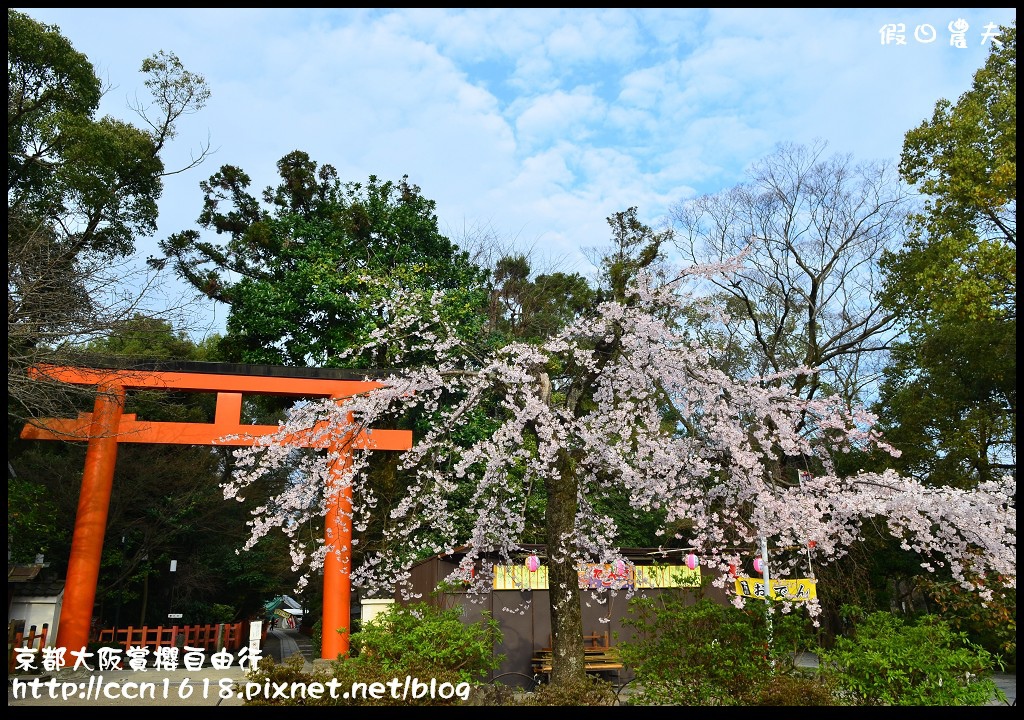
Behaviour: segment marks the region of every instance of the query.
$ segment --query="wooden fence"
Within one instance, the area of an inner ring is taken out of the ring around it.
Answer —
[[[201,648],[211,654],[225,649],[234,653],[249,642],[249,624],[245,622],[202,625],[179,625],[151,627],[147,626],[100,630],[97,640],[104,645],[121,645],[127,653],[130,647],[146,647],[152,650],[161,646]],[[19,648],[30,648],[38,652],[45,646],[50,627],[44,623],[42,630],[37,632],[34,624],[26,634],[13,623],[8,623],[7,630],[7,674],[14,673]]]
[[[102,644],[116,643],[124,648],[144,646],[151,649],[163,646],[187,646],[215,652],[224,649],[235,651],[244,646],[248,639],[248,624],[243,621],[233,624],[185,625],[181,626],[133,627],[100,630],[98,640]],[[183,642],[179,639],[179,635],[184,635]]]
[[[28,633],[23,632],[24,624],[20,623],[9,622],[8,640],[9,674],[14,673],[15,665],[16,649],[26,647],[37,650],[45,646],[49,632],[49,625],[44,623],[38,633],[35,625],[30,626]]]

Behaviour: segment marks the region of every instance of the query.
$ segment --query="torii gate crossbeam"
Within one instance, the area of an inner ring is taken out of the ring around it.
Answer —
[[[36,370],[54,381],[97,387],[93,413],[83,413],[76,419],[43,419],[26,425],[20,434],[23,439],[89,441],[73,536],[56,645],[76,651],[88,645],[118,445],[123,442],[204,445],[253,445],[254,438],[278,432],[278,426],[241,425],[242,393],[304,397],[346,398],[382,387],[382,382],[324,377],[329,372],[317,371],[315,377],[301,376],[302,369],[260,367],[261,375],[251,375],[210,371],[218,365],[209,363],[175,363],[183,369],[202,366],[202,370],[103,369],[45,365]],[[351,598],[350,582],[352,530],[352,498],[350,485],[333,494],[325,520],[325,542],[336,550],[327,553],[324,562],[322,658],[335,659],[348,653]],[[123,412],[128,389],[156,389],[218,393],[214,423],[139,422],[134,415]],[[331,478],[339,478],[351,462],[348,449],[406,450],[412,446],[412,431],[367,429],[355,436],[330,440],[298,439],[307,447],[321,447],[341,451],[331,470]]]

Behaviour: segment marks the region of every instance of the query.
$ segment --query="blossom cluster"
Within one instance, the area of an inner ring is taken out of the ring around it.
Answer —
[[[838,475],[833,454],[872,447],[891,450],[873,428],[874,417],[836,397],[801,398],[790,389],[789,379],[815,370],[801,367],[764,377],[735,379],[719,368],[713,348],[697,345],[671,322],[690,304],[705,301],[687,290],[692,280],[733,270],[735,263],[686,269],[664,283],[641,276],[627,303],[606,302],[538,344],[514,342],[483,353],[442,318],[438,296],[391,288],[385,313],[392,321],[372,334],[368,345],[385,344],[394,358],[417,357],[418,363],[385,380],[379,389],[349,398],[301,403],[293,408],[278,434],[236,451],[237,469],[225,496],[243,498],[245,489],[272,472],[286,469],[294,481],[254,514],[249,546],[276,527],[291,537],[294,567],[315,570],[328,552],[342,553],[334,527],[321,544],[304,542],[296,531],[308,520],[323,517],[334,493],[352,489],[353,512],[338,518],[358,531],[365,528],[380,501],[367,474],[370,448],[354,441],[367,428],[387,426],[414,411],[430,422],[399,464],[410,479],[405,494],[382,518],[391,539],[384,548],[372,550],[352,573],[353,583],[389,593],[396,587],[409,589],[410,569],[416,558],[463,549],[462,562],[447,579],[480,594],[491,587],[490,567],[522,558],[530,495],[553,477],[570,473],[577,490],[574,532],[548,540],[551,564],[612,563],[620,559],[615,521],[600,509],[599,499],[613,493],[626,494],[635,513],[662,517],[666,529],[685,520],[691,529],[687,538],[722,588],[731,580],[730,569],[765,541],[775,548],[805,548],[813,540],[815,564],[836,563],[863,535],[864,522],[880,519],[930,570],[942,564],[966,587],[973,588],[972,579],[993,570],[1015,587],[1015,481],[1010,477],[969,490],[928,486],[890,471]],[[778,455],[812,461],[817,471],[798,480],[778,476]],[[773,577],[798,572],[810,554],[781,550],[773,555]],[[322,435],[327,452],[302,452],[287,439],[303,433]]]

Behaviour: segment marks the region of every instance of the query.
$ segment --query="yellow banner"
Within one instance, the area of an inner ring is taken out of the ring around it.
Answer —
[[[692,570],[684,566],[667,565],[649,566],[626,565],[618,568],[618,572],[610,565],[586,564],[578,568],[579,585],[581,589],[594,588],[637,589],[683,587],[700,587],[701,577],[699,568]],[[498,590],[548,589],[548,567],[542,565],[532,572],[524,565],[505,566],[495,565],[493,577],[493,589]]]
[[[493,569],[493,589],[498,590],[548,589],[548,567],[542,565],[532,572],[523,565],[506,566],[496,565]]]
[[[773,600],[804,601],[816,598],[816,580],[804,578],[800,579],[770,579]],[[737,577],[735,581],[736,593],[741,596],[761,599],[765,598],[765,584],[762,578]]]
[[[701,574],[699,568],[691,569],[683,565],[657,565],[655,566],[634,566],[635,587],[639,589],[648,588],[697,587],[701,586]]]

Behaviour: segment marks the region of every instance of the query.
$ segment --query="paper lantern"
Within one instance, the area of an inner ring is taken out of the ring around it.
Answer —
[[[753,566],[756,573],[763,574],[764,564],[762,558],[758,557],[753,560]]]
[[[816,546],[816,541],[812,540],[811,539],[808,543],[808,547],[813,550]]]
[[[734,562],[730,562],[729,565],[729,570],[730,576],[735,577],[736,575],[736,563]]]
[[[686,566],[691,570],[695,570],[699,565],[699,557],[692,553],[686,554],[685,562]]]
[[[540,565],[540,560],[536,554],[532,554],[526,558],[526,565],[527,569],[531,572],[536,572]]]

